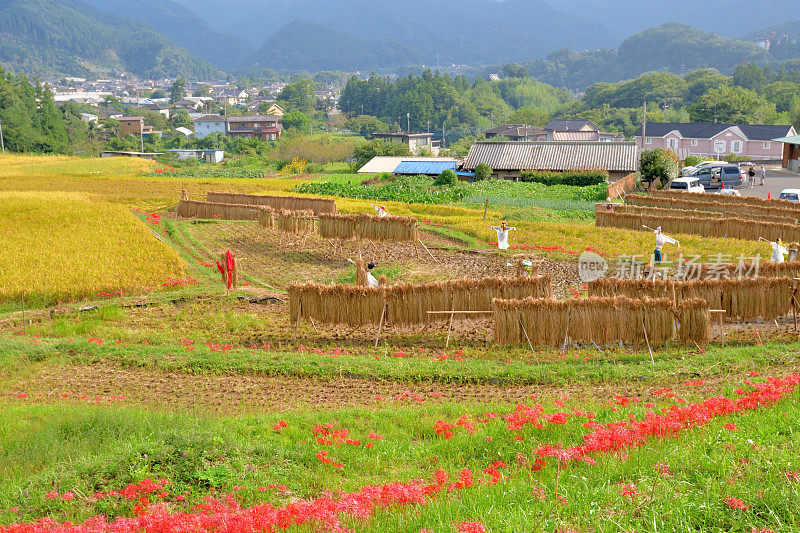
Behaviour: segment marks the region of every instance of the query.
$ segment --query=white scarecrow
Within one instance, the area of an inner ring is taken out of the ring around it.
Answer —
[[[768,241],[772,247],[773,251],[770,260],[771,263],[784,263],[784,258],[789,252],[787,248],[783,244],[780,238],[776,242]],[[766,240],[760,237],[759,242]]]
[[[662,233],[662,229],[659,225],[655,230],[646,226],[642,226],[654,232],[656,237],[656,243],[654,251],[654,262],[659,264],[662,260],[662,248],[664,244],[676,244],[680,250],[680,242],[675,239],[668,236]]]
[[[367,266],[367,281],[369,287],[379,287],[379,281],[373,276],[371,270],[377,265],[371,260]]]
[[[509,239],[509,232],[517,229],[514,227],[509,227],[505,222],[502,222],[500,226],[497,227],[493,226],[490,227],[497,232],[498,244],[498,249],[505,250],[509,248],[508,237]]]
[[[373,205],[371,206],[375,209],[377,217],[384,217],[388,215],[388,213],[384,205],[378,206]]]

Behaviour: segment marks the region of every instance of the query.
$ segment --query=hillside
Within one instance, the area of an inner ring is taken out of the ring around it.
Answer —
[[[127,0],[85,0],[90,4],[101,10],[145,24],[155,31],[163,34],[179,46],[187,49],[194,55],[210,63],[220,69],[227,70],[243,66],[249,62],[255,49],[247,41],[235,35],[219,33],[208,23],[190,9],[171,0],[138,0],[134,3]]]
[[[766,63],[774,59],[769,53],[759,49],[752,43],[718,36],[692,27],[675,23],[668,23],[633,35],[624,40],[618,49],[607,49],[579,52],[564,50],[551,54],[545,59],[522,63],[531,74],[546,83],[579,91],[596,82],[614,82],[634,77],[647,71],[670,71],[680,74],[701,68],[715,68],[724,73],[731,73],[736,66],[744,61]]]
[[[0,8],[0,65],[34,75],[97,75],[116,69],[151,78],[182,76],[191,79],[212,77],[218,73],[211,65],[195,57],[185,49],[177,46],[166,37],[139,24],[99,10],[79,0],[6,0]]]
[[[324,69],[335,68],[334,63],[356,65],[360,68],[393,67],[415,61],[430,64],[481,64],[532,59],[565,45],[580,47],[597,47],[612,38],[599,23],[565,13],[541,0],[509,0],[499,3],[492,0],[455,0],[394,2],[387,0],[300,0],[256,5],[246,0],[230,0],[228,9],[221,11],[205,0],[179,0],[183,4],[200,13],[208,20],[214,20],[214,27],[230,32],[234,27],[237,34],[263,48],[255,60],[270,67],[270,59],[263,54],[264,50],[303,49],[303,65]],[[316,41],[318,36],[310,35],[296,24],[299,19],[316,25],[315,30],[333,38],[332,47],[342,51],[343,57],[334,58],[326,48],[310,48],[305,40],[309,37]],[[283,40],[276,42],[276,34]]]
[[[273,34],[254,55],[254,60],[257,65],[269,68],[316,71],[321,70],[334,70],[351,71],[383,65],[395,65],[415,63],[421,61],[421,54],[412,46],[404,46],[398,41],[386,41],[375,43],[348,33],[340,32],[306,21],[294,21]]]

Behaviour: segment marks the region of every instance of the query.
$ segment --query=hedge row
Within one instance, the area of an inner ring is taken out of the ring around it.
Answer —
[[[521,174],[521,181],[540,183],[547,185],[552,185],[589,186],[607,182],[609,178],[609,173],[604,170],[575,170],[571,171],[560,172],[548,171],[523,171]]]

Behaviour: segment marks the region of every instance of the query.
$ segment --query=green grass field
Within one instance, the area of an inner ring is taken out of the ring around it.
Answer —
[[[208,190],[286,193],[304,180],[349,179],[345,167],[330,166],[328,176],[244,178],[142,177],[155,167],[146,161],[7,156],[0,158],[0,194],[8,229],[0,239],[7,260],[0,269],[0,278],[41,297],[24,308],[12,290],[0,308],[0,533],[67,532],[165,532],[325,531],[437,533],[683,531],[762,533],[800,530],[800,339],[789,317],[775,324],[731,324],[707,346],[669,346],[651,353],[624,347],[567,347],[563,350],[502,349],[486,342],[490,321],[458,325],[446,349],[447,324],[415,329],[390,328],[375,348],[376,328],[336,328],[302,323],[296,339],[283,301],[249,302],[265,295],[283,297],[287,280],[348,281],[357,243],[335,256],[325,242],[313,239],[302,254],[290,237],[271,234],[246,222],[176,220],[170,217],[182,189],[198,199]],[[481,203],[438,205],[385,202],[390,212],[423,219],[423,234],[439,261],[400,248],[379,261],[379,272],[398,280],[456,278],[476,267],[503,271],[514,253],[533,254],[568,270],[576,253],[590,246],[610,255],[650,252],[650,234],[595,228],[574,203],[551,206],[505,200],[487,210],[487,223],[505,218],[518,227],[515,242],[526,247],[500,254],[491,250]],[[131,287],[156,283],[169,267],[197,282],[97,296],[104,279],[134,280]],[[242,288],[226,296],[213,261],[228,246],[242,259]],[[751,254],[759,250],[753,243],[681,237],[685,252]],[[336,199],[341,213],[370,212],[369,199]],[[69,290],[88,298],[55,305],[47,299]],[[89,273],[77,267],[87,261],[106,270]],[[562,281],[574,289],[578,283],[567,275]],[[365,255],[385,253],[364,245]],[[20,234],[32,245],[21,251]]]

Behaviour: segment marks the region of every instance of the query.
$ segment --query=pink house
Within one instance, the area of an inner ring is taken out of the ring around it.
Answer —
[[[796,135],[794,127],[786,125],[746,125],[679,123],[647,123],[644,138],[641,129],[636,137],[637,145],[642,149],[660,148],[673,150],[679,157],[684,158],[689,155],[699,155],[708,157],[719,158],[732,154],[747,156],[757,161],[781,160],[783,153],[783,144],[772,139]]]

